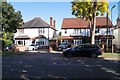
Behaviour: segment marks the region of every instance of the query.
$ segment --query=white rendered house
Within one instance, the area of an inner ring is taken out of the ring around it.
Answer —
[[[89,22],[83,19],[73,18],[64,18],[62,24],[61,31],[62,35],[61,33],[62,37],[61,35],[62,42],[70,42],[74,44],[75,45],[79,45],[85,43],[89,43],[88,38],[90,39],[90,33]],[[97,17],[96,21],[96,25],[95,38],[95,43],[98,44],[103,42],[106,43],[107,33],[106,21],[106,17]],[[113,33],[112,23],[109,18],[108,21],[108,43],[110,46],[112,42],[111,38],[112,40],[112,31]]]
[[[52,17],[50,17],[50,25],[41,19],[42,18],[36,17],[38,18],[35,18],[25,23],[24,23],[22,27],[17,29],[17,32],[14,34],[15,44],[19,45],[28,46],[32,44],[35,44],[42,47],[47,47],[49,44],[49,40],[53,39],[55,34],[56,34],[57,29],[56,31],[55,26],[56,22],[54,19],[54,22]]]

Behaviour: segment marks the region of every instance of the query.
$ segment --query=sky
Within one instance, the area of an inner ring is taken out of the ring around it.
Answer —
[[[55,19],[56,21],[56,27],[58,31],[59,32],[60,32],[63,19],[66,18],[75,18],[75,16],[71,14],[72,10],[71,9],[71,3],[69,2],[8,2],[13,5],[13,6],[16,11],[21,11],[21,13],[23,17],[23,21],[26,22],[35,18],[35,17],[39,17],[45,21],[49,24],[50,22],[50,16],[52,16],[54,21]],[[118,16],[118,2],[110,2],[109,5],[109,11],[113,5],[117,5],[116,6],[112,11],[112,20],[114,25],[116,25],[116,20]],[[111,18],[111,13],[109,16],[110,20]]]

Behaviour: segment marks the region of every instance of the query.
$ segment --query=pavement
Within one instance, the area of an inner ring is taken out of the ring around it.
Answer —
[[[38,53],[51,53],[58,54],[62,54],[62,51],[50,51],[50,52],[43,50],[44,51],[40,50],[36,50],[38,51],[28,51],[26,52]],[[120,57],[105,57],[99,56],[97,57],[102,58],[106,60],[115,60],[119,61],[120,59]]]

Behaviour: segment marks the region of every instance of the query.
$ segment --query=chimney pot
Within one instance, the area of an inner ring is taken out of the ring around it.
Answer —
[[[50,26],[52,26],[52,23],[53,19],[54,18],[50,17]]]
[[[55,29],[56,25],[56,20],[54,20],[53,23],[54,23],[53,26]]]

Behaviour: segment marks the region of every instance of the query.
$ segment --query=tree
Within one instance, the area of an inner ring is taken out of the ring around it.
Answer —
[[[1,23],[2,27],[2,32],[4,36],[5,36],[10,33],[14,33],[18,30],[16,29],[19,28],[22,24],[21,23],[23,22],[21,12],[19,11],[15,12],[15,10],[12,5],[6,2],[2,2],[2,5],[0,8],[2,11],[2,17],[1,15],[0,17],[1,17],[0,20],[1,22],[2,20],[2,25]],[[2,7],[2,10],[1,8]]]
[[[95,36],[96,22],[96,16],[100,15],[98,14],[104,15],[105,11],[106,12],[109,14],[110,13],[108,9],[108,5],[109,3],[105,0],[94,0],[94,2],[91,0],[74,0],[72,3],[72,14],[76,16],[77,18],[81,18],[87,20],[89,22],[90,30],[91,40],[91,44],[94,44],[95,40]],[[93,23],[93,27],[92,25]]]
[[[59,32],[58,35],[58,45],[60,45],[61,41],[61,32]]]

